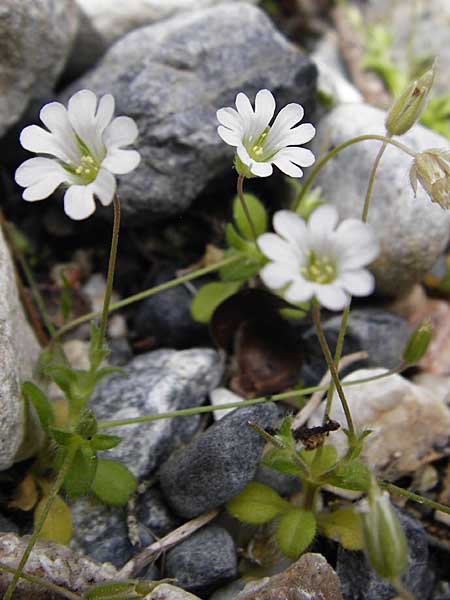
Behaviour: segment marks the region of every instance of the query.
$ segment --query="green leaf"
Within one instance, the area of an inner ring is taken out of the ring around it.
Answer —
[[[361,550],[363,546],[362,541],[360,524],[360,520],[355,510],[351,507],[345,507],[329,512],[321,512],[318,516],[318,523],[324,534],[331,539],[337,541],[345,548],[349,550]]]
[[[45,373],[65,394],[69,398],[72,394],[72,388],[77,380],[76,372],[71,367],[62,364],[50,363],[45,366]]]
[[[255,229],[256,235],[258,236],[265,232],[267,228],[267,215],[264,207],[257,197],[251,194],[244,194],[244,198],[248,211]],[[241,235],[248,240],[254,241],[253,232],[240,200],[239,196],[235,196],[233,203],[233,218]]]
[[[127,503],[130,495],[135,492],[137,485],[136,479],[128,469],[122,464],[112,460],[103,459],[99,459],[98,462],[96,475],[92,486],[92,490],[96,496],[106,503],[113,505],[123,505]]]
[[[97,459],[96,452],[86,443],[79,447],[64,480],[64,488],[66,492],[70,497],[75,498],[87,494],[91,487],[95,477],[97,468]]]
[[[36,385],[30,381],[26,381],[21,385],[22,392],[28,401],[31,401],[35,409],[42,427],[44,431],[48,432],[49,428],[54,422],[54,418],[53,407],[50,401],[44,392]]]
[[[356,491],[366,491],[370,488],[371,476],[369,469],[359,461],[355,460],[339,463],[334,473],[329,474],[326,479],[327,483],[341,488]]]
[[[205,323],[209,321],[215,309],[225,300],[232,295],[237,292],[241,285],[241,282],[237,281],[231,282],[214,282],[206,284],[199,288],[191,304],[191,313],[193,318],[197,321]]]
[[[278,493],[268,486],[257,482],[251,482],[241,493],[229,501],[226,506],[227,510],[235,517],[244,522],[251,524],[262,524],[271,521],[275,516],[284,511],[290,506],[288,502],[281,498]]]
[[[295,448],[295,442],[294,437],[292,431],[292,416],[290,415],[283,419],[280,425],[278,433],[277,432],[276,437],[282,441],[284,445],[288,447]]]
[[[39,534],[39,538],[53,541],[62,544],[66,544],[70,541],[72,534],[72,519],[70,511],[67,505],[60,496],[56,496],[53,501],[43,526]],[[34,512],[34,525],[38,522],[48,501],[48,496],[43,496],[36,508]]]
[[[247,249],[250,242],[241,237],[237,232],[235,228],[232,224],[227,224],[225,230],[226,241],[231,248],[233,248],[239,252],[245,252]]]
[[[66,447],[70,445],[75,438],[79,438],[78,434],[58,428],[54,427],[50,427],[49,432],[59,446],[63,446]]]
[[[327,472],[335,466],[338,460],[337,450],[333,445],[329,444],[330,445],[325,445],[313,451],[314,453],[314,458],[311,464],[311,473],[313,477],[319,477],[323,473]]]
[[[122,438],[118,436],[100,433],[96,433],[92,438],[90,443],[92,448],[96,450],[108,450],[113,448],[120,444],[122,440]]]
[[[297,559],[306,548],[310,545],[314,538],[316,533],[316,521],[312,512],[299,508],[295,508],[282,515],[278,523],[276,533],[276,539],[282,551],[288,558]]]
[[[245,254],[232,249],[227,250],[225,253],[224,258],[229,258],[235,256],[240,256],[241,260],[223,267],[219,271],[219,276],[222,281],[240,281],[241,283],[257,275],[264,264],[266,264],[267,260],[255,244],[250,244]]]
[[[297,476],[301,476],[303,474],[292,457],[292,452],[288,449],[272,448],[263,456],[262,463],[266,466],[277,471]]]

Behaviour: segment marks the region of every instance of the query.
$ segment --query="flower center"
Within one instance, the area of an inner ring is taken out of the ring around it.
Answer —
[[[308,263],[300,269],[301,274],[306,280],[315,282],[321,284],[327,284],[333,281],[336,277],[336,265],[332,258],[325,256],[318,257],[314,250],[309,250],[308,255]]]
[[[268,134],[270,130],[270,127],[267,127],[260,135],[254,143],[248,148],[248,152],[251,158],[257,161],[264,161],[264,144]]]

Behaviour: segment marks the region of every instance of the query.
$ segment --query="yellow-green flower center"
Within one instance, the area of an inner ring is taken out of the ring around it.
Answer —
[[[302,276],[309,281],[321,284],[327,284],[332,282],[336,277],[336,266],[334,261],[331,257],[325,256],[318,256],[314,250],[310,250],[308,253],[308,262],[300,270]]]
[[[264,151],[265,153],[264,146],[265,140],[270,130],[270,127],[267,127],[260,135],[257,139],[251,146],[248,150],[250,157],[259,162],[267,160],[267,157],[264,156]]]
[[[93,157],[90,154],[81,156],[80,163],[73,170],[74,174],[80,178],[84,184],[88,184],[95,180],[98,173],[99,167]]]

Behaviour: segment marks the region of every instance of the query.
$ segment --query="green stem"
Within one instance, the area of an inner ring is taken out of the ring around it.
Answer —
[[[255,243],[257,239],[257,233],[246,202],[243,190],[243,183],[245,178],[243,175],[239,175],[237,181],[237,192],[244,212],[252,232],[253,240]]]
[[[384,141],[375,159],[369,178],[368,185],[365,197],[363,211],[362,216],[362,220],[365,224],[367,222],[370,202],[374,182],[376,173],[383,154],[387,146],[388,141]],[[389,135],[386,139],[391,139]]]
[[[49,582],[43,578],[30,575],[23,573],[19,576],[22,579],[37,586],[40,586],[46,589],[50,590],[58,595],[64,596],[70,600],[82,600],[81,596],[62,587],[53,583]],[[0,570],[12,574],[16,573],[14,569],[5,564],[0,562]]]
[[[106,286],[102,313],[99,338],[99,346],[102,346],[106,330],[110,303],[112,293],[116,260],[120,226],[120,202],[117,194],[114,194],[113,202],[114,208],[114,219],[111,245],[108,268]]]
[[[16,569],[13,577],[7,589],[3,600],[11,600],[13,593],[31,552],[44,524],[54,500],[61,488],[63,484],[65,476],[72,462],[77,450],[77,444],[69,446],[67,454],[55,480],[49,492],[47,501],[38,521],[35,526],[33,533],[29,539],[27,545],[20,561]]]
[[[390,483],[378,480],[378,484],[383,488],[395,495],[399,495],[417,503],[428,506],[428,507],[445,513],[450,515],[450,507],[421,496],[410,491]]]
[[[302,189],[294,205],[293,210],[296,211],[302,200],[309,190],[317,175],[325,164],[342,150],[354,144],[368,140],[377,140],[393,145],[413,157],[415,157],[416,152],[400,142],[397,141],[386,136],[373,134],[368,134],[364,135],[358,136],[339,145],[334,148],[317,162],[303,185]]]
[[[395,578],[391,580],[390,579],[391,586],[392,585],[400,598],[403,600],[415,600],[414,596],[409,592],[402,582],[400,578]]]
[[[302,508],[307,511],[314,512],[315,501],[317,492],[318,490],[318,486],[311,483],[307,481],[304,481],[303,484],[304,487],[302,497]]]
[[[320,314],[320,308],[316,301],[313,301],[312,311],[312,315],[320,345],[329,369],[333,381],[344,411],[347,423],[348,430],[349,444],[351,447],[355,439],[355,430],[352,419],[351,414],[335,365],[321,325]]]
[[[350,299],[342,314],[342,318],[334,357],[334,364],[337,373],[338,366],[341,358],[347,325],[350,309],[350,305],[351,299]],[[329,385],[327,393],[327,397],[326,406],[323,419],[323,423],[325,423],[329,420],[335,387],[333,380],[332,380]]]
[[[197,270],[157,286],[148,289],[133,295],[110,305],[108,311],[110,313],[117,310],[156,294],[171,288],[202,276],[241,260],[241,256],[232,256],[208,266]],[[95,311],[84,315],[68,323],[59,329],[52,338],[53,342],[72,329],[101,315],[103,311]]]
[[[314,386],[300,390],[292,390],[271,396],[259,397],[254,399],[224,404],[217,406],[204,406],[186,409],[165,413],[156,414],[120,420],[104,421],[98,422],[98,428],[111,428],[132,425],[165,419],[206,413],[234,408],[238,408],[272,401],[275,402],[297,397],[307,396],[315,392],[328,389],[328,384],[318,386]],[[389,376],[398,373],[406,367],[403,365],[399,367],[378,375],[357,380],[342,382],[343,387],[372,382]]]

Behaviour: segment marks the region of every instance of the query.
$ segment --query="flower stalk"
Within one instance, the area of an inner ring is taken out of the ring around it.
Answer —
[[[243,191],[244,175],[239,174],[237,181],[237,192],[244,212],[252,232],[253,241],[256,242],[257,236],[256,230],[248,208]]]

